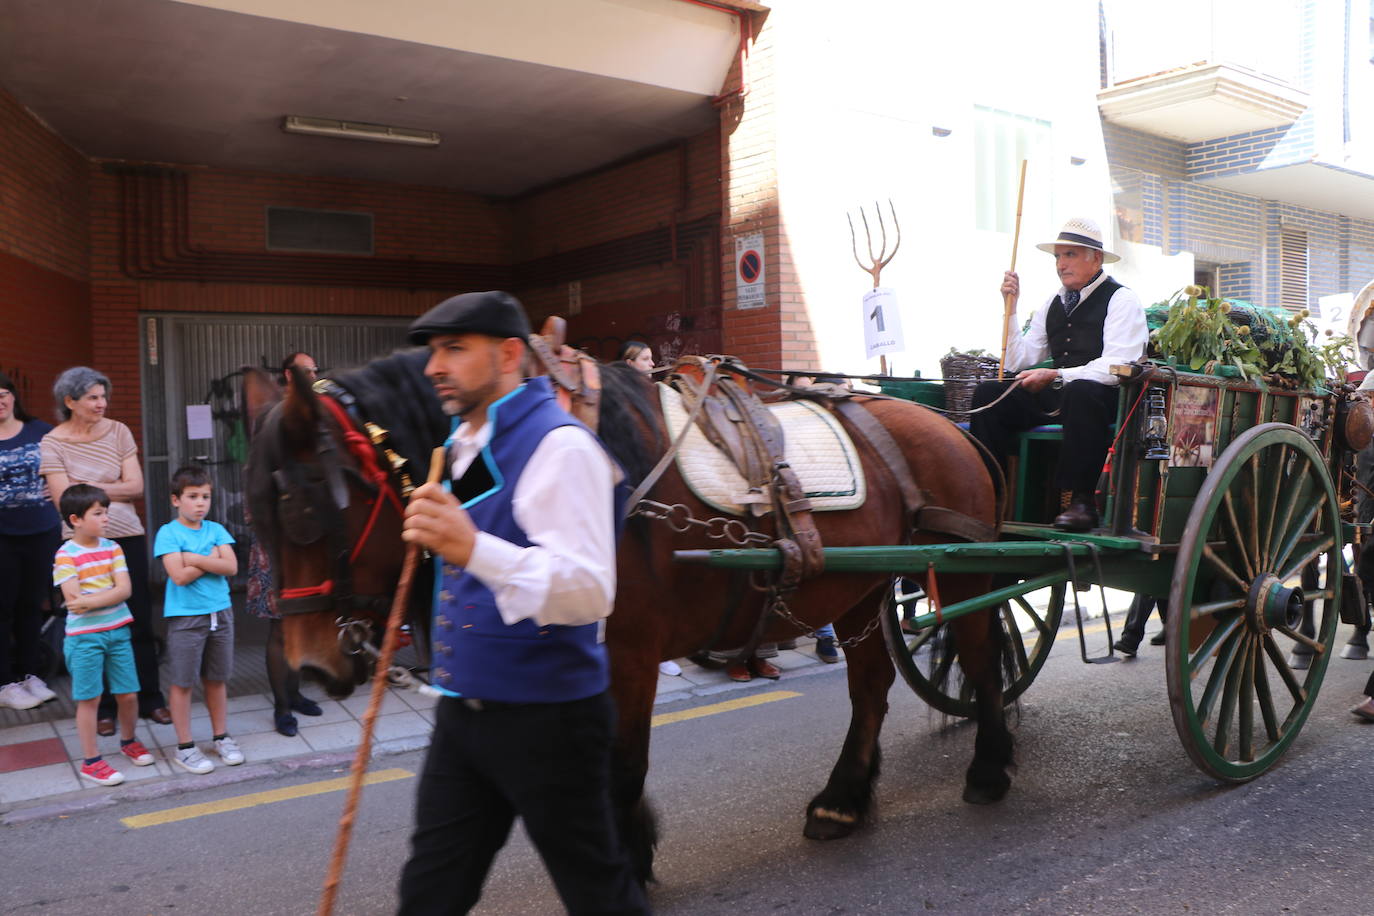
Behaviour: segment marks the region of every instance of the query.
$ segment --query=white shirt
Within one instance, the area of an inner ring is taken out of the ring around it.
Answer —
[[[1120,380],[1109,372],[1112,365],[1125,364],[1143,357],[1148,341],[1148,329],[1144,310],[1136,293],[1123,286],[1115,292],[1109,302],[1103,330],[1103,348],[1101,356],[1080,367],[1065,368],[1059,371],[1065,383],[1083,379],[1106,385],[1118,385]],[[1018,372],[1052,356],[1045,326],[1047,314],[1054,297],[1050,297],[1042,307],[1034,312],[1030,325],[1024,335],[1013,334],[1008,341],[1006,365],[1009,372]],[[1088,298],[1108,276],[1101,271],[1097,277],[1080,291],[1081,300]],[[1062,298],[1068,291],[1062,286],[1058,294]],[[1018,314],[1015,326],[1022,325]]]
[[[609,617],[615,596],[615,528],[611,492],[621,473],[592,435],[581,427],[565,426],[550,431],[537,446],[515,486],[512,501],[513,516],[533,545],[525,548],[485,532],[479,532],[466,569],[494,593],[498,611],[507,626],[528,618],[539,624],[584,625]],[[464,422],[449,439],[453,479],[459,479],[491,439],[492,423],[486,422],[475,432]]]

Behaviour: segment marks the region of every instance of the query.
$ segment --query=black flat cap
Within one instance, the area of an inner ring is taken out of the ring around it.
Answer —
[[[476,333],[500,338],[517,337],[523,340],[530,335],[531,329],[523,307],[515,297],[503,291],[486,291],[461,294],[445,300],[414,321],[408,329],[408,338],[413,345],[425,345],[433,335]]]

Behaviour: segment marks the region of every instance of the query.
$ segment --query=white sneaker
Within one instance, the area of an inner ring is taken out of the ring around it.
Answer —
[[[215,749],[225,764],[231,766],[242,764],[245,758],[235,740],[230,735],[214,741]]]
[[[14,682],[0,688],[0,706],[18,710],[32,709],[40,705],[41,701],[26,690],[23,682]]]
[[[188,772],[199,775],[207,774],[213,771],[215,765],[195,746],[185,749],[178,749],[172,759],[174,763]]]
[[[668,660],[660,663],[659,668],[660,673],[667,676],[679,676],[683,673],[680,666],[675,660]]]
[[[41,704],[57,698],[57,694],[40,678],[31,674],[24,679],[21,683],[25,690]]]

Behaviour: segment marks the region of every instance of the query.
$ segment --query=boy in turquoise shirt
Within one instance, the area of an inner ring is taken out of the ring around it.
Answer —
[[[171,684],[169,704],[178,743],[173,762],[190,773],[207,774],[215,767],[192,740],[190,708],[192,687],[201,679],[216,751],[225,765],[240,765],[245,759],[235,740],[227,733],[227,683],[233,668],[233,618],[227,578],[237,572],[237,558],[231,546],[235,540],[223,526],[206,518],[213,494],[209,474],[199,466],[188,466],[178,469],[171,478],[171,502],[178,515],[157,532],[153,555],[161,557],[168,577],[164,606]]]

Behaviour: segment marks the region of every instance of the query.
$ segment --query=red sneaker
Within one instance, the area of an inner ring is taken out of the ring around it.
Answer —
[[[154,757],[139,741],[135,740],[127,744],[121,743],[121,753],[136,766],[146,766],[154,764]]]
[[[113,786],[122,783],[125,778],[123,774],[113,768],[104,759],[100,759],[90,764],[83,764],[79,770],[83,777],[103,786]]]

